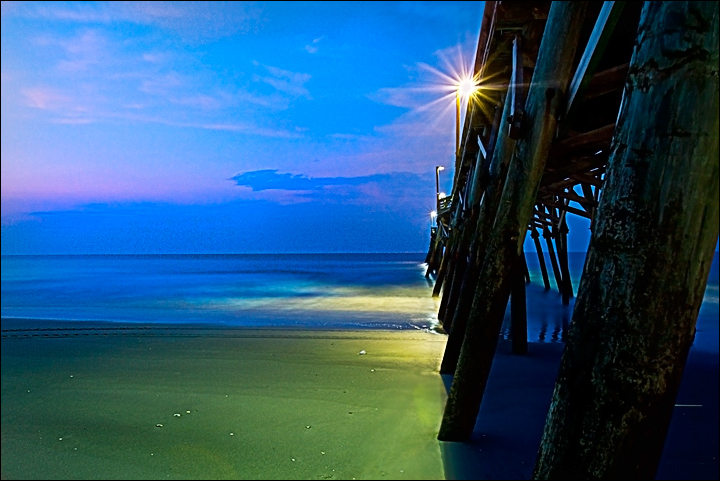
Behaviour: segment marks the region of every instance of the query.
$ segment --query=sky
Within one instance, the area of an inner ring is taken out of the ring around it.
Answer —
[[[65,3],[3,2],[1,31],[2,117],[2,254],[262,253],[284,252],[425,252],[429,241],[430,215],[435,203],[435,165],[447,167],[440,173],[441,191],[451,192],[454,139],[454,95],[447,79],[469,69],[473,63],[484,2],[370,2],[364,3],[286,2],[157,2]],[[587,226],[579,226],[576,243],[585,251],[588,237]]]

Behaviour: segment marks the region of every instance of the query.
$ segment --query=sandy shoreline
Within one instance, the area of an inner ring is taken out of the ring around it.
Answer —
[[[209,328],[205,326],[151,326],[95,324],[12,331],[3,319],[2,358],[2,479],[107,479],[203,479],[529,479],[543,427],[562,350],[563,343],[532,343],[527,356],[513,356],[508,341],[500,342],[472,443],[439,443],[436,438],[451,378],[437,374],[447,337],[423,331],[243,329]],[[718,354],[691,350],[657,479],[718,479]]]
[[[160,335],[139,331],[120,333],[65,333],[64,337],[2,338],[2,478],[108,478],[377,479],[441,479],[444,473],[436,435],[446,395],[437,368],[446,337],[418,331],[248,331],[212,329],[208,332],[164,331]]]

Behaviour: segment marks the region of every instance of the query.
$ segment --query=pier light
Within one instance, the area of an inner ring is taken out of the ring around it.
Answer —
[[[474,93],[477,88],[475,81],[471,78],[462,79],[458,85],[457,91],[458,95],[462,98],[467,98]]]
[[[473,76],[466,76],[458,80],[456,87],[456,157],[460,154],[459,147],[460,149],[460,121],[461,99],[470,99],[479,89],[477,78]]]

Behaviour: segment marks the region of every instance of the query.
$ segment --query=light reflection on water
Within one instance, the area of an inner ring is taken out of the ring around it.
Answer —
[[[327,254],[323,255],[181,255],[159,256],[2,256],[2,318],[119,321],[137,323],[184,323],[258,327],[312,327],[335,328],[430,329],[436,326],[439,300],[431,298],[432,282],[425,278],[424,254]],[[528,265],[533,282],[527,286],[528,339],[541,342],[562,342],[571,319],[575,298],[564,307],[550,272],[552,290],[544,290],[536,256],[528,254]],[[718,334],[718,259],[716,254],[698,321],[697,342],[717,352]],[[569,264],[573,286],[576,293],[584,262],[584,254],[570,254]],[[500,335],[509,339],[509,309]]]
[[[359,328],[432,328],[435,321],[437,305],[430,295],[431,287],[424,278],[423,254],[344,254],[331,255],[83,256],[4,256],[2,264],[2,317],[69,320],[101,320],[143,323],[202,323],[253,327],[270,326]]]

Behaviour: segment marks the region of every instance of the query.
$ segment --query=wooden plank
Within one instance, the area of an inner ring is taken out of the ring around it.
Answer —
[[[540,193],[543,194],[554,192],[579,185],[584,181],[572,178],[575,174],[570,174],[569,178],[567,178],[561,181],[541,187]],[[593,185],[597,184],[599,179],[595,176],[601,174],[594,174],[598,171],[592,171],[588,174],[593,180]],[[597,169],[601,172],[604,173],[604,169]],[[597,187],[602,187],[602,181],[600,181],[600,186]]]
[[[598,150],[603,150],[608,148],[611,141],[615,127],[615,123],[560,141],[553,145],[550,155],[550,159],[566,158],[573,155],[577,155],[582,152],[594,153]]]
[[[553,163],[551,168],[546,169],[541,182],[541,189],[553,184],[567,179],[571,174],[578,173],[587,173],[599,169],[604,169],[607,162],[607,155],[605,153],[598,155],[583,156],[571,160],[565,159],[561,162]]]
[[[625,63],[611,68],[595,74],[589,84],[583,99],[587,100],[604,95],[611,92],[621,90],[624,86],[628,71],[629,64]]]
[[[595,207],[597,207],[597,194],[593,192],[591,187],[589,184],[583,183],[581,185],[580,183],[585,198],[594,202],[595,202]]]
[[[487,65],[489,60],[494,38],[498,3],[497,1],[486,1],[484,7],[481,31],[479,38],[477,55],[473,71],[477,73],[480,80],[484,78]],[[481,45],[484,45],[481,51]],[[482,56],[479,55],[482,50]]]
[[[513,139],[519,139],[522,133],[525,114],[524,108],[525,104],[524,91],[524,75],[522,49],[522,35],[516,34],[513,41],[512,58],[512,74],[510,83],[511,107],[511,116],[508,120],[509,124],[508,131],[508,135]]]
[[[579,204],[587,211],[592,208],[597,207],[597,203],[594,199],[581,196],[572,190],[565,191],[563,190],[556,191],[545,191],[549,194],[565,199],[569,201],[577,202]]]
[[[559,138],[562,138],[569,129],[580,107],[581,102],[605,50],[625,3],[624,1],[605,1],[599,14],[587,44],[570,85],[564,114],[559,127]]]
[[[552,212],[545,212],[545,204],[541,199],[537,199],[537,203],[534,209],[533,213],[538,216],[546,219],[550,221],[555,223],[559,222],[559,218]]]
[[[486,147],[485,147],[481,137],[478,134],[478,145],[483,158],[487,158],[487,151]]]
[[[473,173],[473,177],[471,181],[471,188],[469,202],[470,208],[474,209],[480,201],[489,181],[489,172],[492,156],[492,152],[497,141],[498,134],[502,131],[501,127],[504,123],[502,118],[503,106],[504,106],[506,93],[504,92],[500,95],[498,105],[496,106],[493,124],[489,138],[489,143],[488,148],[483,147],[483,151],[491,156],[484,155],[477,170]]]
[[[534,214],[542,219],[548,219],[550,222],[554,221],[558,221],[559,219],[551,213],[549,214],[543,211],[542,208],[543,203],[541,201],[539,204],[541,209],[535,208],[533,211]]]
[[[578,216],[586,218],[591,218],[590,214],[586,211],[574,208],[565,204],[545,199],[543,199],[543,203],[547,206],[557,208],[563,211],[569,212]]]
[[[592,175],[580,173],[576,173],[569,176],[571,180],[572,179],[580,183],[584,183],[593,185],[597,187],[602,187],[604,181]]]
[[[535,223],[541,226],[545,226],[552,227],[554,226],[553,222],[541,217],[535,217],[533,220]]]

